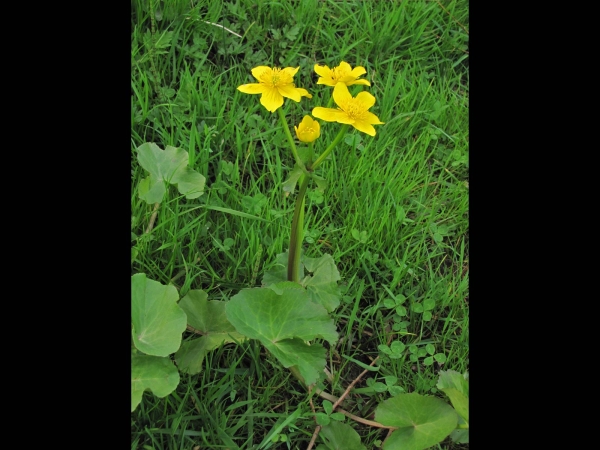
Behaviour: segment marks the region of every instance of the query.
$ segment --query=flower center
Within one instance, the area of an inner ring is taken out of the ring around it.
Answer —
[[[332,75],[332,79],[335,83],[347,76],[349,72],[339,67],[337,67],[332,69],[333,77]]]
[[[366,110],[362,104],[356,99],[352,98],[343,103],[340,107],[350,118],[356,120],[360,120],[363,116]]]
[[[270,86],[275,87],[287,85],[292,83],[292,77],[281,69],[279,68],[273,68],[272,70],[266,71],[260,76],[259,81]]]

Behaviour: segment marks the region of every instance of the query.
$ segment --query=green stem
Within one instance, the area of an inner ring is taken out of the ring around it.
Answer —
[[[316,169],[326,158],[331,152],[334,148],[342,139],[345,133],[350,125],[346,124],[343,124],[342,127],[332,143],[329,146],[319,157],[313,164],[309,165],[309,170],[312,171]]]
[[[288,266],[287,277],[288,281],[300,282],[300,256],[303,237],[304,217],[304,201],[307,188],[310,177],[304,174],[300,178],[300,186],[296,202],[292,225],[290,240],[290,244],[288,260]]]
[[[297,165],[301,168],[306,175],[308,172],[305,166],[300,159],[297,150],[292,136],[286,120],[283,114],[281,106],[277,110],[284,132],[288,140],[290,146]]]

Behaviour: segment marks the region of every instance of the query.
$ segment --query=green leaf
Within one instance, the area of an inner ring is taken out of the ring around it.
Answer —
[[[384,383],[378,382],[374,382],[376,383],[373,383],[372,387],[375,392],[385,392],[389,389],[388,388]]]
[[[427,397],[414,393],[410,394],[400,394],[379,404],[375,413],[375,420],[384,425],[398,427],[389,437],[384,446],[384,450],[421,450],[433,446],[443,440],[456,428],[458,417],[452,407],[436,397]]]
[[[340,279],[340,275],[332,256],[327,253],[318,258],[311,258],[307,257],[301,258],[305,268],[314,275],[308,275],[300,282],[306,288],[312,301],[325,307],[328,312],[332,311],[340,305],[341,294],[337,283]]]
[[[399,316],[403,317],[407,315],[407,311],[405,307],[401,305],[396,307],[396,312]]]
[[[296,185],[300,176],[304,173],[298,165],[294,165],[294,167],[290,173],[287,180],[283,184],[283,192],[293,193]]]
[[[218,301],[207,301],[207,293],[201,290],[190,290],[186,296],[180,301],[179,305],[186,314],[188,324],[196,330],[203,333],[200,338],[183,342],[175,357],[178,366],[181,371],[186,373],[195,374],[201,372],[203,360],[207,353],[226,343],[239,342],[248,339],[236,331],[234,326],[227,320],[225,309],[226,302]]]
[[[262,285],[265,287],[281,282],[287,281],[288,251],[276,255],[275,262],[274,266],[270,269],[266,271],[262,279]],[[300,276],[299,278],[302,278],[304,271],[304,266],[302,263],[302,255],[299,268]]]
[[[455,429],[450,435],[451,438],[453,442],[458,443],[464,443],[468,444],[469,442],[469,429]]]
[[[433,355],[435,352],[435,346],[433,344],[429,343],[430,344],[427,344],[425,348],[426,348],[427,353],[430,353],[428,354]]]
[[[187,199],[193,199],[202,195],[205,183],[205,177],[187,166],[188,160],[188,153],[182,149],[169,146],[163,151],[155,143],[144,143],[137,148],[139,164],[151,175],[142,181],[138,187],[139,196],[148,203],[161,202],[166,191],[164,183],[168,182],[176,186],[181,194],[185,195]]]
[[[404,390],[402,387],[398,386],[388,386],[388,389],[391,395],[394,396],[398,395],[404,392]]]
[[[458,372],[451,370],[439,372],[439,378],[436,386],[447,395],[459,415],[468,423],[469,418],[469,404],[468,406],[469,388],[468,381]]]
[[[423,305],[419,303],[413,303],[411,306],[412,311],[416,313],[422,313],[424,309],[423,310]]]
[[[326,414],[329,415],[332,413],[333,409],[333,405],[330,401],[326,400],[324,400],[322,404],[323,408],[324,409]]]
[[[324,193],[324,192],[328,185],[328,183],[325,178],[324,178],[313,173],[312,178],[315,182],[317,191]]]
[[[362,443],[359,435],[350,425],[337,421],[333,421],[322,428],[319,434],[320,438],[324,441],[328,449],[333,450],[366,450],[366,447]]]
[[[428,356],[423,360],[423,364],[427,366],[432,365],[433,363],[433,358],[432,356]]]
[[[331,255],[326,254],[318,258],[311,258],[301,255],[299,269],[300,273],[301,285],[306,288],[310,299],[314,302],[323,306],[330,312],[339,306],[341,295],[337,282],[340,278],[339,272]],[[288,252],[277,255],[275,265],[263,275],[262,286],[268,286],[285,281],[287,281]],[[304,277],[304,268],[313,273]]]
[[[258,193],[254,196],[244,196],[241,200],[241,205],[251,213],[255,214],[259,214],[264,206],[267,204],[267,199],[265,195],[261,193]]]
[[[330,422],[330,417],[326,414],[318,412],[318,413],[315,414],[317,423],[320,425],[324,426],[329,424]]]
[[[395,376],[384,376],[384,379],[385,381],[388,386],[392,386],[396,384],[398,380],[399,379]]]
[[[392,353],[392,350],[388,346],[384,344],[380,344],[379,346],[378,344],[378,349],[383,353],[388,355]]]
[[[446,355],[442,353],[438,353],[434,355],[433,355],[435,360],[440,363],[445,363],[446,361]]]
[[[392,352],[395,353],[399,353],[403,352],[405,348],[405,344],[400,341],[396,341],[392,342],[390,347]]]
[[[424,311],[423,314],[422,319],[423,317],[423,321],[430,321],[432,319],[432,315],[431,311]]]
[[[426,311],[433,310],[435,306],[435,299],[431,298],[426,298],[423,302],[423,309]]]
[[[394,300],[390,299],[385,299],[383,303],[386,308],[392,308],[396,307],[396,303]]]
[[[147,354],[157,356],[166,356],[177,351],[181,343],[182,334],[186,327],[186,313],[177,305],[178,295],[177,290],[171,285],[165,286],[158,282],[146,278],[145,274],[139,273],[131,276],[131,299],[132,329],[133,341],[136,348]]]
[[[170,393],[176,388],[180,381],[179,372],[168,357],[161,357],[145,355],[140,353],[131,354],[131,411],[134,411],[140,402],[144,390],[149,389],[159,398],[164,397]]]
[[[335,412],[330,414],[330,418],[331,418],[338,421],[344,421],[346,416],[344,414]]]
[[[335,325],[323,306],[311,302],[307,292],[297,283],[288,282],[275,284],[274,288],[280,290],[280,294],[269,288],[243,289],[226,304],[227,319],[235,326],[236,330],[245,336],[259,340],[286,368],[296,365],[307,385],[314,384],[325,366],[325,350],[319,343],[308,344],[304,342],[319,337],[333,344],[338,338]]]

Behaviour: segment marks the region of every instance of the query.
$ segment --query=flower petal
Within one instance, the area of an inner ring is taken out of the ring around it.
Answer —
[[[354,128],[371,136],[375,136],[376,134],[375,128],[370,124],[363,121],[355,121],[352,125]]]
[[[312,98],[312,96],[306,89],[302,88],[294,88],[301,94],[299,95],[304,96],[310,99]]]
[[[301,98],[301,94],[297,88],[295,88],[293,84],[289,84],[285,85],[282,85],[277,87],[278,92],[284,97],[290,98],[291,99],[297,102],[300,102]]]
[[[263,93],[260,99],[261,104],[268,110],[271,112],[273,112],[283,105],[284,100],[282,96],[276,88],[267,88]]]
[[[343,83],[339,82],[336,85],[333,91],[333,98],[336,104],[340,106],[345,103],[352,98],[352,97],[348,90],[347,86]]]
[[[365,109],[365,110],[370,108],[374,105],[376,100],[374,96],[366,91],[361,91],[363,92],[358,93],[356,97],[356,98],[361,104]]]
[[[367,112],[363,113],[363,118],[360,120],[362,121],[369,124],[384,124],[384,122],[381,122],[379,118],[374,114],[370,112]]]
[[[321,84],[329,86],[335,86],[336,82],[331,79],[333,78],[327,77],[320,77],[317,82],[317,84]]]
[[[314,70],[319,76],[327,78],[327,77],[331,77],[331,69],[327,66],[320,66],[316,64],[315,63]]]
[[[244,93],[249,94],[259,94],[265,92],[265,86],[261,84],[256,83],[252,83],[250,84],[245,84],[237,87],[238,90]]]
[[[355,78],[357,78],[366,73],[366,69],[364,67],[360,66],[356,66],[351,72],[351,75]]]
[[[258,66],[250,70],[252,74],[257,80],[260,80],[260,76],[264,74],[266,72],[272,72],[271,68],[267,66]]]
[[[348,72],[348,73],[352,71],[350,64],[346,63],[348,62],[341,61],[338,67],[342,72]]]
[[[299,68],[299,66],[295,68],[289,67],[285,67],[287,68],[282,69],[282,72],[286,73],[293,78],[294,75],[298,72]]]
[[[370,82],[368,80],[362,79],[358,79],[360,80],[353,80],[349,82],[346,83],[347,86],[354,85],[364,85],[371,86]]]
[[[355,122],[354,120],[349,118],[347,114],[342,111],[338,109],[319,107],[315,107],[312,111],[312,115],[317,118],[330,122],[349,123]]]

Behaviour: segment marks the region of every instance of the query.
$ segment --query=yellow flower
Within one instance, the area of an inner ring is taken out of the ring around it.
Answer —
[[[330,86],[335,86],[338,82],[342,82],[347,86],[358,84],[370,86],[370,82],[364,79],[359,79],[357,78],[366,73],[365,67],[358,66],[353,69],[351,67],[348,63],[342,61],[340,65],[331,69],[327,66],[320,66],[315,63],[314,70],[320,77],[317,82],[317,84],[324,84]]]
[[[355,128],[360,131],[375,137],[376,131],[372,125],[377,124],[383,124],[375,114],[368,112],[368,109],[375,104],[375,97],[367,92],[360,92],[356,97],[352,97],[344,83],[340,82],[335,87],[333,91],[333,98],[338,107],[337,109],[320,107],[315,107],[312,111],[313,116],[329,122],[337,122],[345,124],[350,124]]]
[[[316,121],[312,119],[309,115],[305,115],[298,127],[294,126],[298,139],[303,142],[308,143],[315,141],[320,135],[320,124]]]
[[[296,88],[293,82],[293,77],[300,68],[287,67],[282,69],[263,66],[259,66],[251,70],[252,74],[260,83],[245,84],[238,87],[237,89],[244,93],[251,94],[262,94],[260,100],[261,104],[269,111],[274,112],[283,105],[283,97],[289,98],[299,103],[302,96],[312,98],[308,91],[302,88]]]

